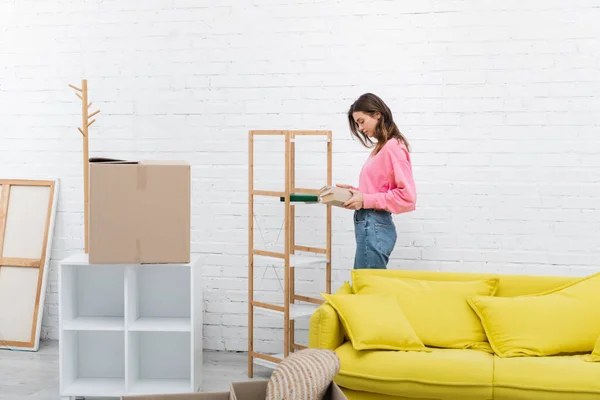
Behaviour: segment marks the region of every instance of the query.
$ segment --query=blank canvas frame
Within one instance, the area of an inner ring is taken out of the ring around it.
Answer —
[[[58,180],[0,180],[0,348],[38,351],[45,297],[46,284],[58,193]]]

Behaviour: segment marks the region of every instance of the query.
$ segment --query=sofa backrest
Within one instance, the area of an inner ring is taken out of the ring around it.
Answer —
[[[500,279],[498,290],[495,295],[501,297],[509,297],[539,293],[562,286],[580,279],[580,277],[524,275],[464,272],[445,272],[418,270],[371,269],[356,269],[352,271],[352,278],[357,274],[372,274],[378,276],[395,278],[408,278],[440,281],[465,280],[473,280],[486,279],[494,277]]]

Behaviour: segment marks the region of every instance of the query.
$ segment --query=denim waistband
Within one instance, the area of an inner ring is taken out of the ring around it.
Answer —
[[[360,215],[371,214],[381,215],[386,216],[390,215],[391,217],[391,212],[385,210],[373,209],[363,209],[365,208],[357,210],[356,209],[356,213]]]
[[[378,224],[384,224],[388,225],[393,223],[392,213],[385,210],[367,209],[360,209],[355,211],[354,216],[354,222],[356,223],[369,220],[374,222]]]

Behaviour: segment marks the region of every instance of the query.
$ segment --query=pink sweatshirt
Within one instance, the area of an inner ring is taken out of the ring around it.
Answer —
[[[416,190],[413,178],[410,154],[403,143],[394,138],[386,143],[377,155],[370,155],[362,169],[359,178],[359,188],[354,188],[363,193],[363,208],[385,210],[395,214],[398,214],[415,210],[416,206]]]

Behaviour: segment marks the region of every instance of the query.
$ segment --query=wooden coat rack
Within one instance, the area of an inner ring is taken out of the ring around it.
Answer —
[[[83,136],[83,174],[84,196],[84,220],[85,254],[88,254],[88,228],[89,222],[88,218],[89,196],[89,153],[88,136],[89,128],[95,121],[95,119],[89,120],[100,112],[100,110],[98,110],[89,115],[89,109],[93,103],[88,102],[88,91],[87,80],[83,78],[81,89],[73,85],[68,85],[72,88],[76,90],[76,95],[82,100],[82,127],[78,128]]]

